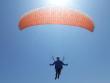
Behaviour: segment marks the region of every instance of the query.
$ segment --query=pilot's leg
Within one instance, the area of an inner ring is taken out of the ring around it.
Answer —
[[[58,77],[58,69],[54,69],[56,70],[55,79],[55,81]]]
[[[61,69],[58,69],[58,80],[59,78],[59,77],[61,73]]]

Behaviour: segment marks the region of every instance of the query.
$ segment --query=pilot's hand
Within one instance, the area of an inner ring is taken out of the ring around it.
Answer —
[[[64,64],[67,66],[68,66],[68,64]]]
[[[52,66],[52,64],[48,64],[51,66]]]

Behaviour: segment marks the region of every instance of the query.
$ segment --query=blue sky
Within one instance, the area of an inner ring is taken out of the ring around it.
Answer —
[[[45,3],[43,3],[47,0],[0,0],[0,83],[57,83],[110,83],[110,13],[109,9],[110,5],[110,0],[78,0],[74,3],[75,0],[68,7],[75,9],[78,9],[88,14],[93,20],[95,24],[95,28],[94,32],[90,32],[84,29],[78,27],[59,25],[51,25],[35,26],[22,31],[19,30],[18,24],[20,16],[21,16],[26,12],[31,10],[35,8],[44,7],[45,7]],[[69,65],[68,67],[64,67],[61,77],[61,79],[56,81],[54,79],[54,68],[49,66],[50,63],[52,63],[52,56],[58,56],[62,57],[65,56],[65,63],[68,63]]]

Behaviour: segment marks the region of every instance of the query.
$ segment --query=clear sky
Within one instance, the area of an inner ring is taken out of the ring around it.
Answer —
[[[78,9],[88,14],[93,20],[95,24],[95,27],[94,32],[90,32],[84,29],[78,27],[59,25],[51,25],[35,26],[22,31],[19,30],[18,24],[20,17],[21,16],[25,13],[35,8],[44,7],[45,7],[45,4],[46,0],[0,0],[0,83],[57,83],[110,83],[110,0],[73,0],[69,6],[67,6],[74,9]],[[50,67],[49,64],[53,62],[51,57],[53,56],[58,56],[62,57],[65,56],[65,60],[64,62],[69,64],[69,66],[68,67],[64,67],[61,77],[61,79],[56,81],[54,79],[54,67]]]

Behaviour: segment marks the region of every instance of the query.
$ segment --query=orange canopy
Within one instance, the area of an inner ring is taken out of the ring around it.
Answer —
[[[32,11],[28,12],[28,13],[21,17],[19,24],[20,29],[22,30],[28,27],[36,25],[52,24],[60,24],[74,26],[78,26],[86,29],[92,32],[94,29],[94,24],[90,18],[88,16],[81,12],[77,10],[74,10],[66,8],[51,7],[49,8],[42,8],[36,9]]]

